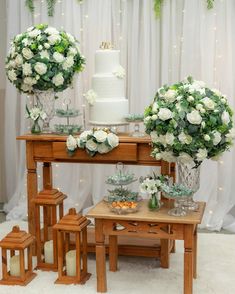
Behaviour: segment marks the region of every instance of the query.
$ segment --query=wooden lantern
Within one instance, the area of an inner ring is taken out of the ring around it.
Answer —
[[[0,246],[2,249],[2,280],[0,280],[0,285],[17,285],[24,286],[28,284],[36,275],[33,271],[32,266],[32,246],[35,238],[30,234],[24,231],[20,230],[19,226],[14,226],[11,232],[4,238],[0,242]],[[8,265],[7,260],[7,253],[9,249],[10,255],[10,270],[8,273],[7,269]],[[25,250],[27,250],[27,270],[25,264]],[[19,251],[19,255],[16,255],[16,251]]]
[[[91,274],[87,272],[87,227],[90,222],[88,219],[80,214],[77,214],[75,208],[71,208],[68,214],[63,217],[52,229],[57,233],[57,241],[58,263],[58,278],[54,283],[63,284],[83,284],[90,278]],[[71,238],[75,237],[75,250],[70,250],[72,246]],[[65,271],[63,269],[65,263]]]
[[[63,202],[67,197],[67,196],[55,189],[49,190],[44,190],[39,193],[33,200],[35,204],[35,221],[36,227],[37,261],[37,269],[57,271],[57,239],[55,233],[51,234],[52,232],[52,226],[56,224],[63,216],[63,209],[64,211]],[[42,207],[43,214],[42,216],[43,226],[41,229],[40,220],[41,222],[40,207]],[[42,259],[42,253],[45,256]]]

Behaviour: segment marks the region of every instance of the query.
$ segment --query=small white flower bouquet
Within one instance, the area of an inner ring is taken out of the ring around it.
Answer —
[[[139,181],[140,181],[140,191],[143,193],[153,194],[157,193],[161,191],[161,186],[168,183],[169,179],[168,177],[161,175],[157,176],[154,172],[153,175],[154,176],[148,176],[144,178],[142,176]]]
[[[36,121],[40,119],[43,120],[47,117],[46,113],[40,108],[38,107],[34,107],[30,109],[29,109],[26,104],[27,119],[28,118],[29,118],[33,120],[34,121]]]
[[[81,133],[79,137],[75,138],[75,137],[71,135],[67,138],[66,147],[67,145],[68,154],[73,155],[77,148],[85,149],[90,156],[94,156],[98,153],[100,154],[104,154],[109,152],[113,149],[119,145],[119,140],[118,136],[117,136],[108,130],[106,129],[92,129],[94,130],[85,131]]]
[[[153,149],[152,156],[159,160],[164,160],[170,162],[190,163],[194,162],[198,167],[205,158],[216,158],[231,147],[234,138],[233,119],[233,112],[225,96],[215,89],[210,89],[201,81],[197,81],[189,77],[183,81],[170,86],[166,85],[160,88],[157,92],[153,102],[145,111],[145,116],[144,120],[146,131],[151,137]]]

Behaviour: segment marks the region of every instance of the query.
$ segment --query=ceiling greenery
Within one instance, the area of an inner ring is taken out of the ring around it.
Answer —
[[[154,11],[157,18],[160,18],[161,14],[161,10],[164,0],[153,0],[154,4]],[[48,16],[52,17],[54,14],[55,5],[57,0],[46,0],[47,4],[47,6]],[[35,8],[35,0],[25,0],[25,4],[26,6],[33,15]],[[202,1],[206,1],[208,10],[209,9],[212,9],[214,4],[214,1],[216,0],[204,0]],[[84,0],[77,0],[78,2],[82,2]]]

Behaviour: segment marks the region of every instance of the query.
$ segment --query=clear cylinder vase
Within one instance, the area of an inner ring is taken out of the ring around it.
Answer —
[[[155,211],[159,210],[161,206],[161,202],[157,193],[153,193],[155,194],[151,194],[150,198],[148,202],[148,206],[149,210],[154,211]]]
[[[198,190],[200,186],[200,165],[199,167],[195,167],[195,162],[185,163],[178,162],[177,167],[178,165],[178,182],[182,184],[193,191],[193,194],[198,191]],[[185,208],[189,209],[190,210],[196,210],[198,209],[198,205],[193,199],[193,195],[190,197],[188,197],[184,204]]]
[[[33,120],[33,124],[31,128],[31,133],[34,134],[40,134],[41,132],[41,128],[39,124],[38,120],[37,118],[34,122]]]
[[[55,93],[53,90],[43,91],[36,90],[35,93],[37,103],[46,114],[46,118],[43,121],[42,132],[45,133],[52,133],[52,130],[50,126],[50,122],[53,117],[54,117],[55,109]]]

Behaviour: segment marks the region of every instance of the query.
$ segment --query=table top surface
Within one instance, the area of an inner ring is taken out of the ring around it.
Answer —
[[[169,216],[168,211],[172,208],[172,204],[170,205],[166,203],[163,205],[159,211],[149,211],[148,206],[148,200],[144,200],[139,202],[139,209],[136,213],[122,214],[120,215],[110,211],[109,206],[108,208],[107,202],[103,201],[100,202],[88,212],[86,216],[91,218],[102,219],[124,220],[141,221],[152,222],[169,223],[192,224],[200,224],[202,219],[205,207],[205,202],[199,202],[199,207],[198,211],[190,211],[187,216],[181,217]]]
[[[30,134],[25,134],[17,137],[17,140],[34,141],[44,141],[61,142],[65,142],[67,139],[68,135],[47,134],[42,134],[36,135],[29,133]],[[117,134],[119,138],[120,143],[124,142],[127,143],[151,143],[151,141],[150,136],[146,134],[146,136],[140,137],[133,137],[128,133],[126,133],[122,132],[124,133],[119,133]],[[75,134],[74,136],[79,136],[79,134]]]

